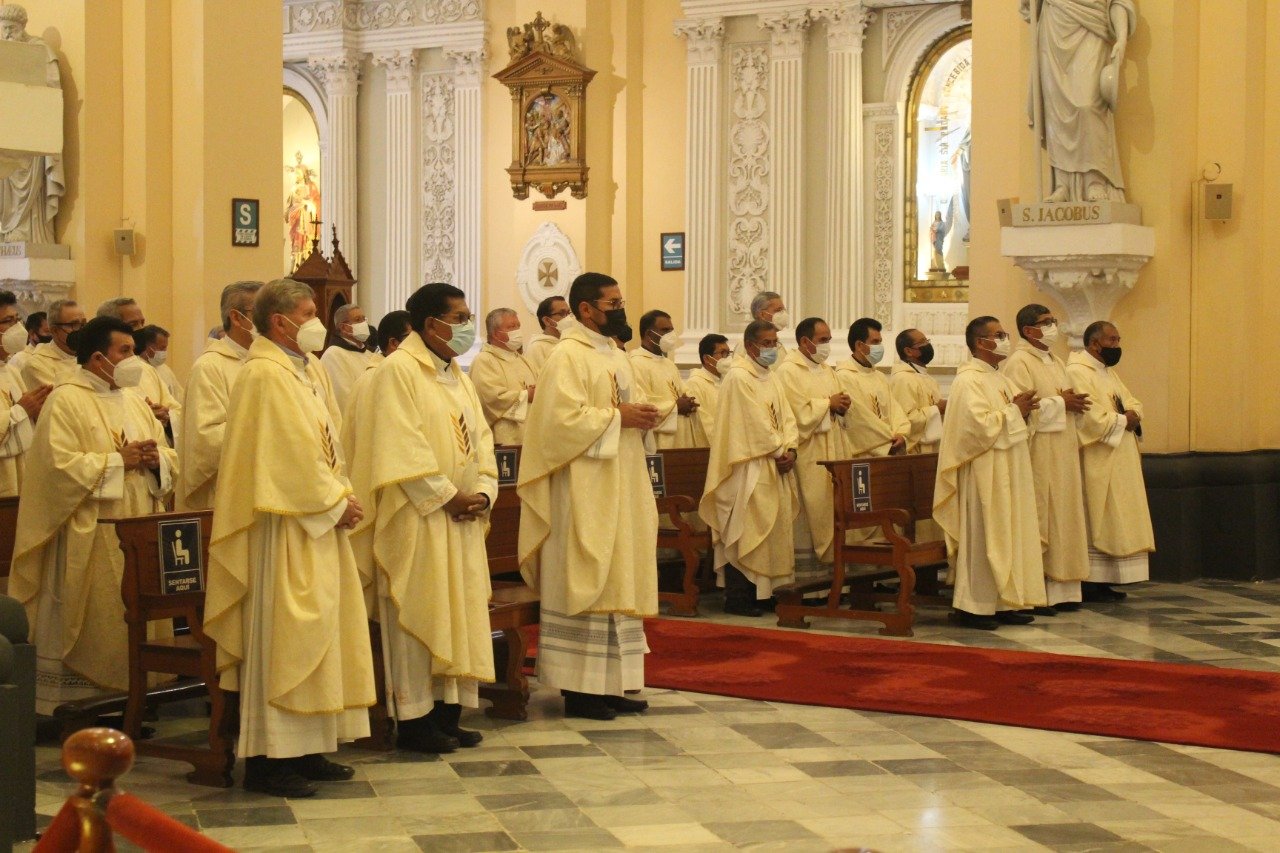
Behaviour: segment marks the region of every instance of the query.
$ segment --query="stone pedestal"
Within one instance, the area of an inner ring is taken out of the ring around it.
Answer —
[[[69,247],[60,245],[19,243],[0,243],[0,289],[12,291],[17,295],[23,316],[36,311],[46,311],[51,302],[68,297],[75,282],[75,264],[70,258]]]
[[[1060,318],[1073,347],[1079,347],[1084,329],[1093,321],[1108,318],[1115,305],[1135,284],[1139,271],[1155,255],[1155,232],[1153,228],[1129,223],[1020,227],[1001,228],[1001,251],[1028,274],[1037,287],[1052,296],[1066,311],[1066,318]]]

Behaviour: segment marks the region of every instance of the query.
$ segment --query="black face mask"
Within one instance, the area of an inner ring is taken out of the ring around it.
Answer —
[[[627,323],[625,307],[603,311],[605,322],[599,326],[599,333],[607,337],[616,338],[624,344],[630,341],[633,336],[633,330]]]
[[[1122,347],[1102,347],[1100,353],[1100,359],[1107,367],[1114,367],[1121,360],[1122,351]]]
[[[38,343],[46,344],[52,342],[54,336],[50,335],[37,335]]]
[[[922,366],[926,366],[934,359],[934,349],[931,343],[918,347],[919,355],[917,361]]]

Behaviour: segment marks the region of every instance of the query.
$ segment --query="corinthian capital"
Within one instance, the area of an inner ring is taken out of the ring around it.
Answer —
[[[813,14],[815,19],[823,20],[827,23],[828,49],[834,51],[839,50],[861,52],[866,27],[874,20],[874,13],[863,5],[862,0],[855,0],[851,2],[833,3],[815,8]]]
[[[349,51],[328,56],[310,58],[307,65],[321,80],[329,96],[354,95],[358,92],[362,58],[361,54],[353,51]]]
[[[386,73],[388,92],[404,92],[412,89],[413,73],[416,66],[416,55],[414,50],[396,50],[385,53],[381,53],[373,55],[373,63],[384,68]]]
[[[708,18],[702,19],[677,21],[674,28],[675,35],[687,39],[688,65],[713,65],[719,63],[724,39],[724,18]]]
[[[760,28],[770,31],[773,58],[790,58],[802,56],[806,45],[807,33],[811,20],[808,10],[800,9],[759,16]]]
[[[483,44],[475,48],[463,49],[448,49],[444,51],[446,57],[454,63],[455,79],[455,85],[459,87],[479,87],[485,74],[487,59],[487,50]]]

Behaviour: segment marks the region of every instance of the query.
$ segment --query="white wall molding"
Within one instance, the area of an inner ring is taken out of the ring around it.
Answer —
[[[771,147],[771,129],[766,118],[770,71],[769,51],[765,44],[740,44],[730,49],[731,121],[728,140],[728,271],[727,316],[723,325],[736,329],[744,327],[749,318],[749,305],[755,294],[770,289],[768,255],[770,245],[769,226]]]
[[[325,183],[325,217],[340,239],[343,255],[358,280],[357,186],[357,101],[363,56],[352,50],[334,54],[309,58],[308,65],[324,85],[329,124],[328,135],[324,139],[328,159],[327,170],[322,163],[322,179]]]
[[[525,244],[516,272],[516,284],[527,309],[531,313],[535,312],[539,303],[549,296],[567,296],[572,280],[582,273],[581,263],[569,237],[553,222],[547,221],[541,224]]]

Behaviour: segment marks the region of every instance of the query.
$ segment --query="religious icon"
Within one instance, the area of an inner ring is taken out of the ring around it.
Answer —
[[[294,174],[294,184],[286,199],[285,221],[287,226],[291,261],[291,269],[296,269],[308,255],[310,250],[309,244],[312,239],[319,236],[315,232],[317,224],[321,217],[321,195],[314,168],[305,164],[302,151],[296,151],[294,165],[286,165],[285,170]]]
[[[585,198],[588,167],[585,162],[584,89],[596,73],[573,60],[576,45],[572,32],[564,25],[550,23],[539,13],[532,22],[506,30],[512,63],[493,76],[511,89],[513,102],[513,160],[508,170],[515,198],[526,199],[532,186],[550,199],[567,187],[575,198]]]

